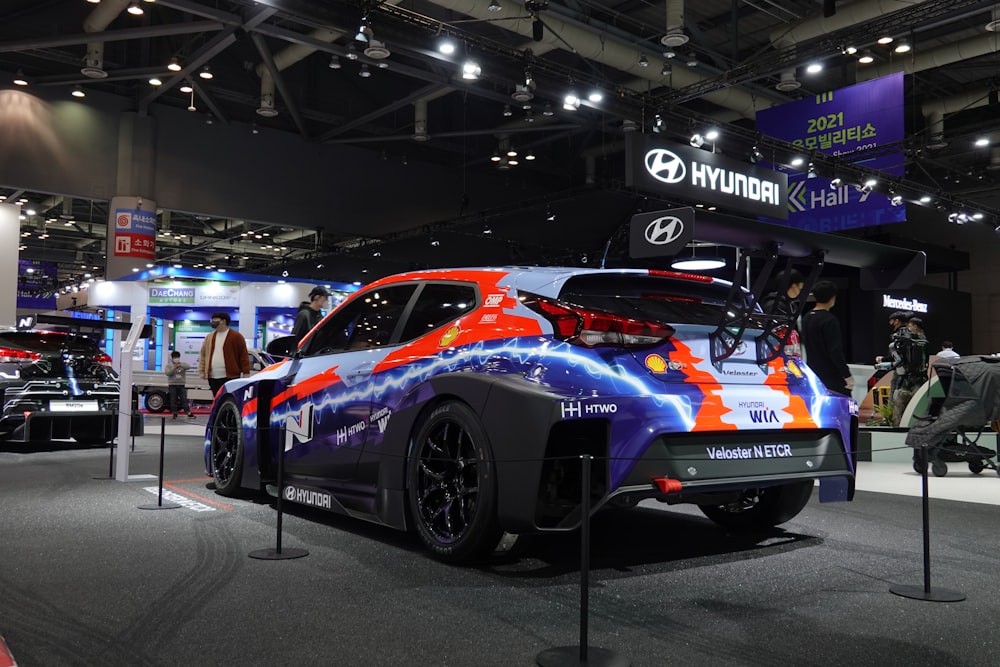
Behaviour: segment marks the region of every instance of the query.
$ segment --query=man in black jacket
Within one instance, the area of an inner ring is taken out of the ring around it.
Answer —
[[[840,327],[838,320],[830,311],[836,301],[837,290],[834,284],[829,281],[819,281],[813,286],[812,293],[816,301],[815,307],[803,317],[803,335],[806,351],[806,359],[809,366],[819,377],[830,391],[850,396],[854,383],[844,353]]]
[[[296,342],[300,342],[306,335],[322,318],[321,312],[329,297],[330,293],[325,287],[318,285],[309,292],[309,301],[301,301],[292,332]]]

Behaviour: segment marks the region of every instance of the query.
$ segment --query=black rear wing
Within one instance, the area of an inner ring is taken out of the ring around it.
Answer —
[[[42,313],[17,316],[17,330],[30,330],[42,324],[50,324],[77,333],[85,334],[92,333],[103,335],[105,331],[110,330],[130,331],[132,325],[128,322],[120,322],[97,319],[82,318]],[[152,334],[152,325],[147,323],[143,325],[139,338],[150,338]]]

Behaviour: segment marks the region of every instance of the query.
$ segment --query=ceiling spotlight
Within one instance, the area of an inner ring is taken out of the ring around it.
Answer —
[[[134,16],[139,16],[143,15],[144,11],[137,2],[134,1],[130,3],[127,9],[128,13]]]
[[[699,63],[696,54],[692,52],[688,56],[685,64],[689,67],[696,67]]]
[[[790,161],[791,166],[798,167],[804,164],[804,159],[800,156],[796,156]]]
[[[489,12],[498,12],[502,11],[502,7],[498,1],[499,0],[490,0],[490,3],[487,8]]]
[[[491,161],[495,163],[499,163],[502,159],[498,152],[495,151],[490,158]]]
[[[367,64],[362,64],[359,70],[358,75],[363,78],[368,78],[371,76],[371,72]]]
[[[689,141],[690,145],[694,147],[699,148],[703,146],[706,142],[705,138],[699,133],[694,133],[691,137]]]
[[[489,224],[485,222],[484,221],[482,232],[480,232],[484,235],[492,235],[493,231]]]
[[[148,79],[148,83],[152,86],[158,86],[162,85],[162,81],[159,77],[153,76]]]
[[[878,182],[874,177],[868,177],[864,182],[864,186],[870,189],[874,189]]]
[[[550,103],[546,102],[543,108],[542,115],[545,116],[553,116],[554,112],[552,108]]]
[[[931,202],[932,201],[932,197],[928,195],[924,195],[919,198],[920,203],[927,204]]]
[[[439,42],[437,47],[439,52],[445,55],[449,55],[453,54],[456,50],[456,46],[454,41],[448,38],[444,38]]]
[[[167,70],[174,72],[178,72],[182,70],[182,66],[181,66],[177,57],[176,56],[171,58],[167,66]]]
[[[848,45],[841,50],[844,55],[853,55],[857,53],[858,49],[854,46]]]
[[[893,38],[889,35],[885,35],[877,39],[877,43],[884,46],[889,44],[893,42]]]
[[[676,57],[676,52],[672,48],[668,48],[662,52],[662,56],[667,59],[671,59]]]
[[[529,149],[524,158],[527,161],[532,161],[536,159],[536,157],[533,152]]]
[[[830,181],[830,185],[832,189],[837,189],[843,185],[843,180],[840,176],[836,176]]]
[[[479,64],[472,60],[467,60],[462,67],[462,78],[466,80],[477,80],[481,74],[481,68]]]
[[[665,122],[661,114],[657,113],[654,117],[654,121],[652,127],[652,131],[655,133],[662,133],[666,129]]]
[[[511,117],[512,115],[512,111],[510,105],[504,105],[503,111],[502,114],[504,117]]]
[[[595,89],[588,94],[588,100],[592,103],[600,103],[603,99],[603,93],[599,90]]]
[[[437,238],[432,235],[429,240],[429,245],[433,247],[438,247],[440,246],[440,242]]]
[[[184,84],[179,87],[179,91],[184,94],[189,94],[193,92],[193,87],[189,82]]]
[[[817,176],[814,163],[810,162],[807,168],[807,178],[816,178]]]
[[[548,206],[546,212],[546,221],[552,222],[556,220],[556,215],[552,210],[550,206]]]
[[[894,50],[895,52],[900,54],[909,52],[911,50],[911,46],[909,44],[906,40],[901,40],[896,46]]]
[[[199,73],[199,77],[206,80],[210,80],[214,78],[214,76],[209,67],[206,64]]]
[[[810,63],[806,68],[806,72],[809,74],[816,74],[822,71],[823,67],[822,63]]]
[[[984,137],[980,137],[975,140],[974,145],[977,147],[982,147],[989,146],[990,142],[989,138]]]
[[[643,68],[648,67],[649,63],[649,62],[645,54],[641,54],[638,60],[638,65]]]
[[[347,45],[345,56],[350,60],[358,60],[359,55],[353,41]]]
[[[563,101],[563,109],[565,110],[574,111],[578,109],[580,105],[580,99],[575,93],[571,92],[565,95]]]
[[[13,83],[18,86],[28,86],[28,81],[21,70],[18,70],[13,79]]]
[[[672,68],[670,64],[665,62],[661,69],[661,76],[670,76],[672,73]]]
[[[78,98],[82,98],[86,96],[84,90],[78,85],[71,90],[71,95]]]
[[[890,198],[890,204],[893,206],[901,206],[903,203],[903,197],[898,194],[892,194]]]
[[[872,54],[866,51],[857,59],[860,64],[870,64],[874,62],[874,58]]]
[[[341,69],[342,65],[337,55],[332,55],[328,65],[329,69]]]

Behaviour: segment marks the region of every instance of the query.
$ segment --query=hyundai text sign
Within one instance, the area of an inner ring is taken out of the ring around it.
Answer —
[[[688,207],[648,213],[637,214],[630,220],[629,241],[629,254],[631,258],[664,257],[673,256],[685,248],[693,239],[694,217],[694,210]]]
[[[721,156],[708,151],[667,142],[646,136],[633,136],[630,141],[626,165],[626,184],[665,197],[675,197],[693,201],[721,205],[737,213],[766,216],[783,220],[787,218],[787,175]]]

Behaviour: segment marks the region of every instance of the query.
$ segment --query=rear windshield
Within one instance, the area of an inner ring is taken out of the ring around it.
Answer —
[[[717,325],[723,321],[725,304],[729,289],[728,285],[657,276],[599,274],[589,274],[568,279],[559,296],[560,301],[583,308],[603,311],[634,319],[641,319],[671,323]]]
[[[4,346],[36,352],[44,354],[66,352],[74,354],[93,354],[97,352],[97,345],[88,338],[60,332],[19,331],[0,333],[0,346]]]

